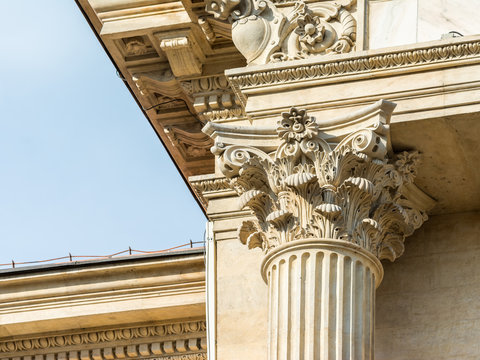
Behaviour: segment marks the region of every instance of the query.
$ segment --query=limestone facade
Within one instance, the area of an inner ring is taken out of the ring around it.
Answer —
[[[151,266],[167,267],[168,277],[150,277],[142,270],[129,271],[119,263],[106,273],[124,274],[113,282],[128,289],[129,296],[113,294],[89,307],[80,294],[90,288],[106,293],[111,278],[92,276],[65,302],[76,304],[70,313],[53,290],[42,290],[45,295],[34,302],[37,276],[17,286],[5,274],[7,308],[4,358],[36,356],[55,358],[205,358],[222,360],[239,359],[322,359],[477,359],[480,355],[478,344],[480,269],[476,264],[480,200],[480,172],[478,162],[480,131],[480,36],[471,10],[476,2],[459,5],[455,0],[302,0],[185,0],[179,1],[77,0],[80,8],[208,216],[205,263],[198,253],[171,260],[152,260]],[[22,346],[33,344],[61,344],[57,350],[26,351]],[[103,345],[86,343],[70,349],[73,339],[106,339]],[[76,275],[61,273],[65,283],[76,284]],[[23,299],[39,304],[15,311]],[[24,334],[23,315],[34,328]],[[78,320],[90,330],[77,334]],[[116,334],[132,334],[131,338],[111,338]],[[56,336],[40,337],[52,331]]]

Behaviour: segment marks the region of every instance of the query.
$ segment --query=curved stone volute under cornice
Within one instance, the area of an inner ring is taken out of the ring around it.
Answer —
[[[356,4],[356,0],[321,1],[307,4],[301,0],[296,2],[286,11],[279,10],[274,1],[266,0],[207,0],[205,10],[217,19],[232,23],[232,39],[236,47],[246,59],[248,64],[256,65],[289,60],[296,60],[318,55],[330,53],[345,53],[350,51],[355,47],[356,33],[356,20],[350,11]]]
[[[211,151],[216,155],[218,169],[227,177],[231,187],[238,193],[238,209],[251,209],[255,219],[243,221],[238,230],[238,239],[249,248],[261,248],[265,254],[262,270],[262,275],[268,286],[269,300],[269,359],[288,358],[314,360],[373,358],[374,307],[375,291],[383,278],[382,259],[393,261],[403,253],[405,237],[411,235],[427,218],[426,211],[431,205],[432,200],[413,184],[421,155],[416,151],[393,153],[389,137],[389,121],[395,104],[385,101],[379,101],[373,105],[344,117],[318,122],[303,110],[294,108],[282,113],[275,127],[240,127],[210,123],[203,130],[215,140]]]

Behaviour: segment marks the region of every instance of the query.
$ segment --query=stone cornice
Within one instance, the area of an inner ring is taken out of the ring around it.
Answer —
[[[235,93],[244,106],[249,93],[270,91],[273,86],[278,92],[282,86],[286,86],[290,89],[298,87],[312,86],[333,81],[367,78],[375,76],[388,76],[398,72],[407,72],[424,71],[437,68],[458,66],[480,62],[480,36],[471,36],[469,37],[452,39],[448,41],[436,41],[397,48],[363,51],[340,55],[279,63],[274,65],[256,66],[238,69],[227,70],[226,74]]]
[[[204,312],[205,286],[204,258],[202,254],[192,254],[149,259],[139,259],[123,262],[93,264],[85,266],[52,269],[8,274],[0,278],[2,289],[0,296],[0,315],[2,322],[0,329],[0,337],[14,336],[19,337],[41,332],[55,331],[67,331],[78,327],[78,317],[82,318],[86,326],[100,326],[112,327],[130,322],[164,321],[172,319],[202,316]]]
[[[155,297],[202,293],[204,289],[203,255],[183,258],[165,258],[160,261],[141,261],[123,264],[100,264],[96,267],[80,269],[69,269],[69,282],[64,282],[65,270],[52,270],[51,272],[34,274],[19,274],[13,277],[0,278],[0,284],[4,290],[0,296],[0,314],[6,314],[21,311],[28,311],[69,306],[75,305],[107,303],[116,300],[138,299]],[[173,273],[169,276],[164,275],[174,271],[179,268],[189,269],[188,276]],[[67,290],[50,285],[58,282],[63,283]],[[111,284],[119,279],[123,279],[121,285],[116,285],[114,291]],[[40,284],[51,284],[39,291],[36,286]],[[99,273],[106,274],[100,282],[98,280]],[[22,287],[23,291],[19,292],[13,290]],[[137,275],[132,279],[132,271]],[[157,272],[157,276],[152,276],[152,272]],[[91,286],[94,281],[96,286]]]

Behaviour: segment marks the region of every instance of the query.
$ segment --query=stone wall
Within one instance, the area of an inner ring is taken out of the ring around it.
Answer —
[[[383,261],[385,272],[384,279],[377,291],[376,308],[376,360],[452,360],[478,359],[480,355],[480,240],[480,211],[448,215],[433,216],[412,236],[406,239],[406,252],[393,263]],[[260,275],[261,251],[257,249],[253,251],[249,250],[236,239],[217,241],[218,268],[217,291],[217,359],[238,359],[249,358],[263,360],[267,358],[267,288]]]
[[[249,250],[236,239],[222,240],[217,243],[217,264],[218,268],[217,277],[217,359],[249,359],[264,360],[267,356],[267,332],[268,328],[267,305],[267,287],[261,276],[260,269],[263,254],[259,249]]]
[[[454,36],[467,36],[479,33],[478,24],[472,14],[477,13],[480,0],[470,0],[466,1],[456,0],[369,0],[369,21],[368,28],[369,48],[372,49],[438,40],[450,32],[455,31]]]
[[[480,211],[431,217],[414,235],[406,240],[405,254],[393,263],[384,262],[385,273],[383,282],[377,290],[376,337],[376,360],[397,360],[454,359],[458,360],[479,359],[480,354]]]

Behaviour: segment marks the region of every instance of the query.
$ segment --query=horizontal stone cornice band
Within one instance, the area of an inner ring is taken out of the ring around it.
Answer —
[[[303,83],[308,84],[332,78],[351,76],[366,74],[370,75],[376,72],[388,72],[384,75],[391,75],[390,70],[402,69],[412,71],[424,71],[431,67],[436,68],[462,65],[462,63],[480,62],[480,41],[478,36],[466,38],[456,39],[446,44],[437,42],[421,45],[417,44],[399,49],[385,49],[352,53],[347,55],[333,56],[329,58],[317,58],[301,61],[278,63],[273,66],[256,66],[244,69],[237,69],[227,70],[226,74],[237,96],[245,103],[246,99],[242,91],[252,90],[285,84]]]

